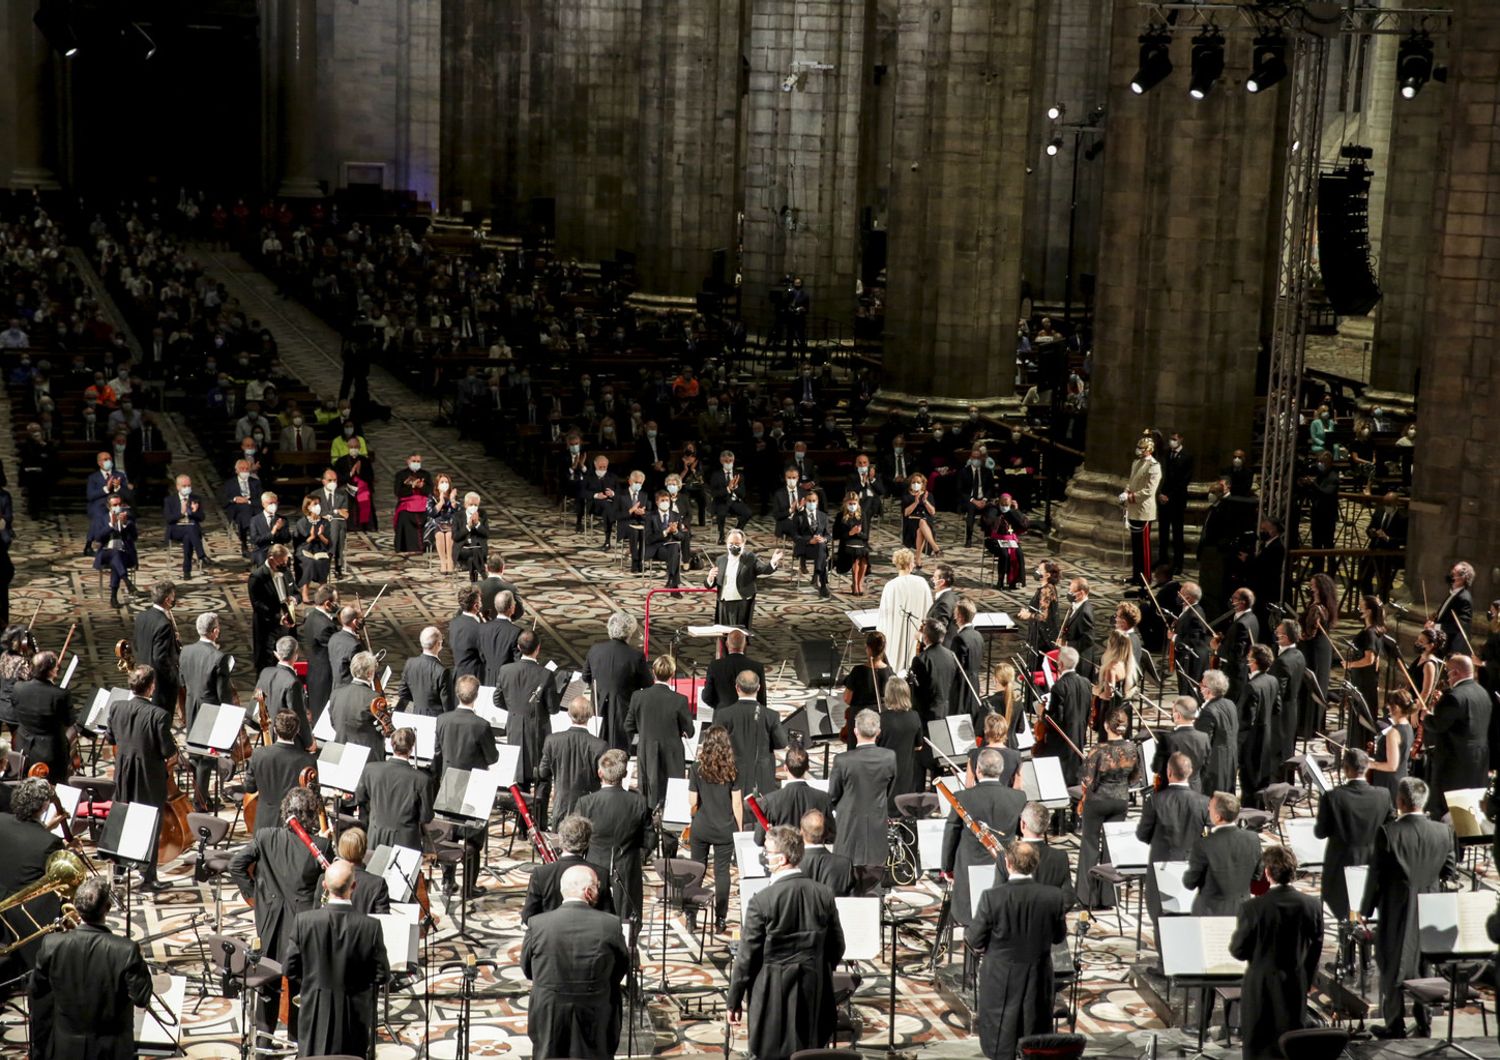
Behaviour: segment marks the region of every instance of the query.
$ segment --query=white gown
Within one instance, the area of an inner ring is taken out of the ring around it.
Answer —
[[[885,637],[887,661],[897,676],[904,676],[910,666],[921,622],[925,619],[933,601],[933,595],[928,582],[921,575],[905,574],[895,577],[886,583],[882,590],[877,628]]]

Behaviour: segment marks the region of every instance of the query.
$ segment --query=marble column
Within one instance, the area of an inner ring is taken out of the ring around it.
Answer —
[[[287,197],[320,197],[324,194],[317,175],[318,134],[317,79],[317,0],[281,0],[280,37],[281,67],[281,119],[283,162],[279,195]]]
[[[726,251],[726,283],[733,280],[732,250],[736,236],[736,214],[739,208],[740,60],[741,0],[642,0],[642,21],[645,43],[641,74],[637,190],[639,216],[636,249],[641,290],[654,295],[692,298],[709,274],[714,250]]]
[[[13,106],[8,107],[13,134],[11,138],[11,165],[5,185],[17,189],[30,188],[49,190],[60,187],[48,158],[48,130],[56,127],[54,102],[53,69],[59,61],[32,20],[36,5],[27,3],[11,3],[7,8],[4,44],[0,44],[0,53],[9,69]]]
[[[1112,38],[1104,198],[1092,386],[1085,462],[1069,485],[1067,502],[1056,520],[1056,535],[1063,547],[1114,560],[1128,554],[1117,497],[1133,457],[1134,441],[1146,427],[1182,432],[1200,480],[1216,474],[1236,447],[1251,447],[1258,352],[1262,344],[1262,294],[1275,258],[1280,156],[1277,131],[1286,109],[1287,82],[1270,92],[1254,95],[1244,90],[1251,49],[1228,47],[1225,74],[1204,101],[1193,101],[1187,92],[1192,30],[1179,32],[1171,47],[1175,73],[1146,94],[1135,96],[1127,85],[1137,67],[1142,13],[1134,0],[1116,0]]]
[[[1444,575],[1454,560],[1465,559],[1477,570],[1473,596],[1477,618],[1500,589],[1500,442],[1500,419],[1493,412],[1500,395],[1500,369],[1495,356],[1500,283],[1500,162],[1500,10],[1489,0],[1456,0],[1448,45],[1448,85],[1428,84],[1421,96],[1432,94],[1441,106],[1435,222],[1429,231],[1430,257],[1426,263],[1430,278],[1421,333],[1422,350],[1417,449],[1414,466],[1407,576],[1409,586],[1427,585],[1430,600],[1445,596]],[[1425,264],[1419,257],[1407,265],[1415,271]]]
[[[999,6],[985,0],[908,0],[899,7],[884,369],[880,405],[913,407],[918,396],[931,397],[935,411],[952,415],[974,402],[992,412],[1013,393],[1017,310],[1019,299],[1029,117],[1033,108],[1032,73],[1038,1],[1018,0]]]
[[[816,337],[819,319],[830,320],[847,332],[853,317],[859,257],[858,201],[860,140],[865,100],[872,74],[866,60],[875,0],[749,0],[749,14],[747,132],[742,268],[744,279],[742,309],[752,326],[766,328],[772,316],[767,292],[785,272],[801,275],[812,299],[810,336]],[[798,81],[784,92],[785,80],[795,74]]]

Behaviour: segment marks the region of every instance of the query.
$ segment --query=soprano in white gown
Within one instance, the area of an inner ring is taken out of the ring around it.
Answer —
[[[887,660],[896,674],[904,676],[915,654],[915,646],[920,626],[933,602],[933,595],[928,582],[922,576],[908,572],[896,575],[882,589],[877,628],[886,638]],[[910,550],[898,550],[911,555]]]

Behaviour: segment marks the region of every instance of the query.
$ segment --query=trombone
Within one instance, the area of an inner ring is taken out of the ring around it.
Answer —
[[[16,936],[15,940],[0,947],[0,960],[50,933],[69,930],[77,926],[82,921],[71,901],[76,890],[88,874],[82,859],[71,850],[63,849],[54,852],[47,860],[43,876],[39,879],[0,901],[0,915],[19,909],[34,930],[24,936],[8,917],[0,916],[0,920],[12,935]],[[44,924],[37,921],[26,904],[47,895],[56,895],[61,903],[60,915]]]

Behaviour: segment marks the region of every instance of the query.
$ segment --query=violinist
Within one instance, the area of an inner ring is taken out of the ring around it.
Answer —
[[[293,527],[293,536],[298,564],[297,584],[301,587],[301,599],[304,606],[311,603],[311,585],[326,583],[330,570],[332,551],[328,518],[324,515],[320,495],[313,494],[306,497],[302,504],[302,516]]]
[[[1202,590],[1196,582],[1183,582],[1179,589],[1181,611],[1173,622],[1169,634],[1171,661],[1176,671],[1179,695],[1191,696],[1195,692],[1203,674],[1208,666],[1212,632],[1201,606]]]
[[[298,719],[290,712],[284,711],[272,715],[272,731],[276,742],[257,748],[252,754],[244,773],[244,791],[257,796],[264,809],[256,814],[255,831],[283,828],[285,822],[273,810],[281,805],[285,796],[298,786],[305,769],[316,766],[316,759],[301,745]]]
[[[1017,834],[1020,816],[1026,801],[1025,792],[1000,783],[1004,765],[1003,758],[996,748],[987,747],[979,753],[976,766],[977,784],[956,793],[957,801],[970,818],[987,828],[995,839],[1005,840]],[[956,923],[967,925],[972,917],[969,894],[969,867],[994,864],[995,859],[971,828],[965,826],[957,809],[951,809],[944,830],[942,857],[943,871],[953,874],[952,911]]]
[[[1473,613],[1471,589],[1475,576],[1474,568],[1468,562],[1460,561],[1453,564],[1446,578],[1450,593],[1435,615],[1426,623],[1426,628],[1439,628],[1446,635],[1448,651],[1473,655],[1473,649],[1469,634]]]
[[[1056,641],[1059,646],[1073,646],[1078,652],[1078,671],[1085,677],[1091,677],[1094,672],[1094,622],[1093,605],[1089,595],[1089,583],[1084,577],[1073,577],[1068,584],[1067,593],[1070,605],[1063,619]]]
[[[1483,788],[1487,785],[1490,760],[1489,738],[1493,698],[1474,679],[1473,660],[1467,655],[1454,653],[1445,661],[1448,686],[1421,722],[1427,756],[1427,780],[1432,793],[1428,811],[1435,820],[1441,821],[1447,810],[1444,792],[1469,788]]]
[[[176,600],[175,584],[164,580],[152,585],[152,605],[135,616],[131,641],[135,661],[151,666],[155,677],[152,702],[169,711],[176,711],[180,683],[179,658],[181,647],[172,613]]]
[[[275,664],[261,670],[256,679],[256,698],[264,701],[268,718],[273,720],[285,712],[296,720],[299,745],[310,751],[315,747],[301,680],[294,669],[299,652],[297,640],[288,635],[277,639],[275,647]]]
[[[960,668],[959,702],[970,716],[976,731],[983,729],[983,719],[987,708],[979,697],[980,679],[984,665],[985,644],[983,636],[974,625],[978,607],[970,597],[961,597],[954,608],[954,631],[951,641],[951,647]],[[1014,722],[1019,720],[1020,713],[1018,710],[1012,717]],[[1010,688],[1010,684],[1002,684],[1001,688]],[[1002,672],[1008,668],[1008,664],[1001,667]]]
[[[1032,654],[1049,651],[1057,638],[1060,626],[1059,602],[1060,566],[1055,560],[1045,560],[1040,563],[1034,572],[1040,584],[1032,596],[1029,606],[1021,607],[1016,616],[1029,623],[1027,635],[1027,649]]]
[[[986,748],[994,749],[1002,755],[1003,765],[999,780],[1004,787],[1011,787],[1024,760],[1020,751],[1007,746],[1011,733],[1004,713],[992,713],[985,716],[980,730],[982,741],[969,751],[964,780],[966,786],[971,786],[977,782],[978,755]],[[1008,670],[1009,666],[1001,666],[1000,671]],[[885,723],[889,719],[883,719],[883,736]]]
[[[1482,685],[1492,693],[1500,693],[1500,598],[1491,601],[1487,613],[1487,626],[1489,633],[1481,650],[1480,672],[1479,679]]]
[[[1378,713],[1378,691],[1380,662],[1385,653],[1386,637],[1383,606],[1377,597],[1368,594],[1361,597],[1360,612],[1364,625],[1353,641],[1353,651],[1345,660],[1345,678],[1362,697],[1366,708],[1372,716]]]
[[[419,851],[423,850],[422,829],[433,817],[432,799],[433,787],[427,774],[418,768],[412,757],[416,744],[416,730],[400,727],[391,737],[392,757],[369,764],[360,777],[353,799],[369,829],[369,839],[376,847],[384,845],[403,846]]]
[[[338,742],[363,745],[370,749],[369,762],[382,761],[385,756],[384,737],[370,707],[381,696],[374,684],[377,664],[375,656],[367,651],[359,651],[350,662],[351,682],[335,691],[331,698],[329,712]]]
[[[14,719],[17,726],[15,748],[23,753],[26,769],[39,762],[48,766],[47,779],[55,784],[68,782],[71,762],[69,730],[75,721],[68,693],[54,684],[59,660],[54,652],[40,652],[33,657],[30,677],[16,683],[12,694]]]
[[[91,540],[100,546],[94,557],[94,569],[101,570],[107,567],[110,571],[110,598],[112,607],[119,607],[118,591],[122,581],[131,593],[138,591],[130,576],[130,570],[139,564],[136,542],[138,531],[134,517],[120,496],[109,497],[105,523],[100,534]]]
[[[36,649],[29,630],[24,626],[17,625],[6,627],[0,639],[0,674],[0,724],[8,732],[17,724],[14,712],[13,693],[16,686],[32,677],[32,660]]]
[[[1051,689],[1045,712],[1061,728],[1067,739],[1059,739],[1056,731],[1047,726],[1042,755],[1060,756],[1063,775],[1069,787],[1079,783],[1083,764],[1078,753],[1068,746],[1068,740],[1081,752],[1086,742],[1092,691],[1090,682],[1076,671],[1079,660],[1077,648],[1065,647],[1059,651],[1057,661],[1060,672]]]
[[[274,664],[274,645],[279,637],[293,633],[293,619],[287,603],[293,591],[288,575],[291,559],[290,550],[283,544],[270,545],[264,565],[254,568],[248,579],[247,590],[252,612],[252,647],[253,665],[259,670]]]
[[[267,491],[260,494],[261,512],[251,520],[248,531],[252,565],[259,565],[266,562],[271,547],[277,544],[292,545],[292,531],[285,516],[279,514],[278,494]]]
[[[871,631],[865,635],[866,660],[853,666],[842,679],[844,701],[847,705],[846,715],[850,723],[844,726],[846,747],[854,747],[852,719],[862,710],[882,711],[886,686],[894,673],[886,659],[886,638],[880,631]]]
[[[956,657],[951,650],[943,646],[944,626],[939,620],[928,618],[921,623],[920,632],[922,643],[922,650],[911,663],[908,680],[912,688],[914,704],[924,723],[943,719],[955,712],[968,700]]]
[[[227,704],[237,702],[237,697],[230,685],[230,657],[220,649],[221,627],[217,613],[211,611],[200,614],[194,623],[199,640],[185,647],[181,653],[180,664],[185,694],[185,729],[191,730],[200,707],[205,704]],[[199,812],[214,812],[219,808],[216,800],[210,800],[212,780],[217,770],[215,757],[193,755],[192,760],[194,776],[194,808]]]
[[[487,520],[481,508],[481,497],[477,492],[467,491],[463,499],[463,509],[454,522],[453,540],[458,556],[468,571],[470,584],[478,582],[485,569],[489,553]]]
[[[391,913],[389,887],[385,879],[364,869],[369,843],[364,829],[356,826],[346,828],[338,835],[337,846],[338,860],[344,862],[352,869],[354,885],[351,901],[354,911],[371,915]]]
[[[1249,699],[1249,654],[1251,646],[1259,641],[1259,623],[1254,613],[1255,595],[1251,590],[1243,587],[1235,590],[1231,596],[1232,619],[1227,629],[1216,634],[1216,640],[1212,642],[1219,661],[1217,668],[1222,670],[1230,680],[1229,697],[1243,708]]]
[[[1368,778],[1371,784],[1386,789],[1393,804],[1401,781],[1407,776],[1415,737],[1412,723],[1416,715],[1411,694],[1405,689],[1395,689],[1387,696],[1385,705],[1389,714],[1389,720],[1372,740],[1373,752],[1368,767]]]
[[[1114,907],[1115,897],[1113,885],[1093,878],[1090,870],[1100,862],[1104,822],[1125,820],[1130,789],[1139,785],[1144,774],[1139,744],[1124,736],[1130,721],[1127,711],[1122,706],[1112,706],[1103,713],[1103,740],[1089,752],[1081,779],[1083,794],[1081,799],[1082,831],[1076,877],[1079,902],[1084,909],[1105,909]]]
[[[177,755],[177,747],[172,733],[170,709],[155,703],[156,673],[150,665],[137,665],[130,671],[128,684],[132,697],[112,708],[108,722],[110,743],[116,747],[115,802],[141,803],[162,809],[167,806],[169,789],[169,761]],[[157,881],[154,853],[143,869],[143,888],[150,891],[166,890],[167,885]]]
[[[1425,628],[1417,634],[1416,643],[1418,655],[1407,668],[1412,684],[1418,691],[1417,707],[1420,712],[1435,704],[1443,674],[1443,660],[1447,654],[1447,643],[1445,634],[1438,628],[1429,629]]]
[[[1293,756],[1299,724],[1305,720],[1301,716],[1306,709],[1304,682],[1307,671],[1307,663],[1298,645],[1301,631],[1296,619],[1286,618],[1277,624],[1275,633],[1277,652],[1269,672],[1277,680],[1279,687],[1279,699],[1273,726],[1273,762],[1284,763]]]
[[[361,648],[362,617],[359,607],[345,604],[338,612],[338,629],[329,637],[328,644],[329,671],[332,677],[332,690],[336,691],[352,681],[351,663],[354,656]]]
[[[434,479],[432,473],[423,469],[421,453],[411,453],[405,467],[396,473],[394,483],[396,507],[394,521],[394,548],[397,553],[420,554],[425,550],[423,532],[428,500],[434,490]]]
[[[1160,780],[1166,773],[1167,766],[1173,754],[1183,754],[1191,765],[1191,772],[1185,781],[1194,792],[1203,792],[1202,772],[1210,754],[1210,740],[1207,734],[1195,728],[1199,712],[1199,703],[1193,696],[1179,696],[1173,701],[1171,709],[1174,727],[1160,735],[1152,762],[1152,771]]]
[[[1308,666],[1310,715],[1298,734],[1309,738],[1322,723],[1330,690],[1330,674],[1333,656],[1332,636],[1336,628],[1338,616],[1338,593],[1333,579],[1327,573],[1317,573],[1308,582],[1308,602],[1299,620],[1301,635],[1299,644]]]

